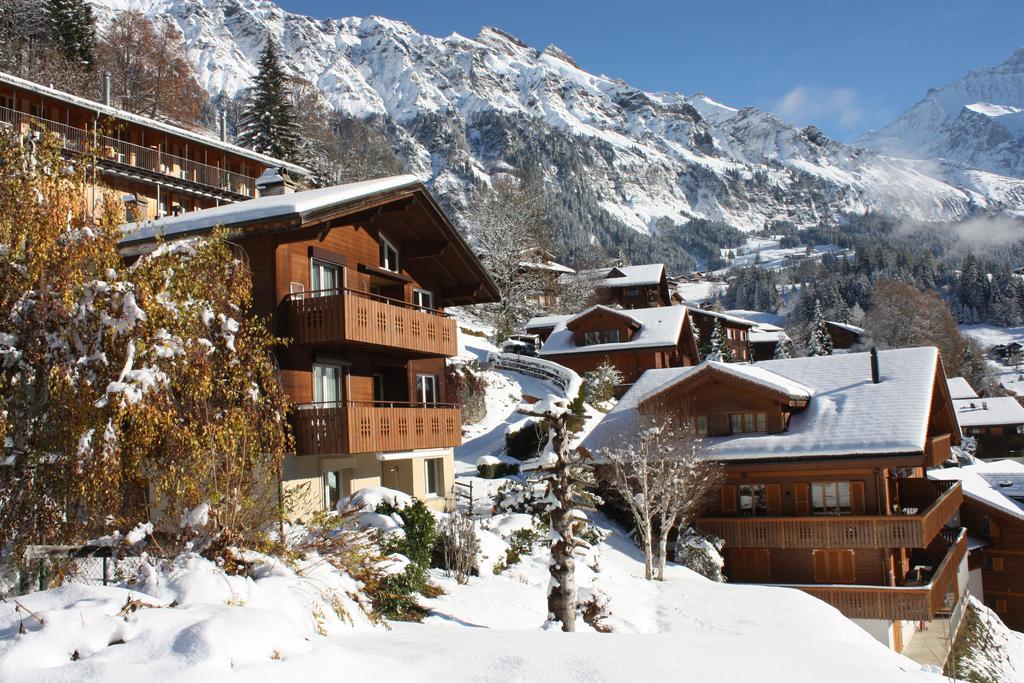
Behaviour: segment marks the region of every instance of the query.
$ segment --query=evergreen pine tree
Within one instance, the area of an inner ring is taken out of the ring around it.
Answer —
[[[781,339],[776,343],[773,355],[773,359],[787,359],[792,357],[792,353],[791,349],[792,343],[787,339]]]
[[[720,320],[716,318],[714,324],[710,340],[710,350],[707,356],[707,360],[722,362],[733,362],[734,358],[723,326]]]
[[[95,61],[96,35],[95,19],[90,5],[84,0],[46,0],[45,9],[50,39],[61,53],[70,61],[79,63],[90,69]]]
[[[692,316],[688,315],[689,321],[695,347],[697,350],[698,357],[695,359],[698,363],[703,360],[703,351],[700,339],[700,332],[698,326],[694,322]]]
[[[832,341],[828,331],[826,320],[821,308],[820,303],[816,301],[808,339],[808,356],[816,356],[831,355],[833,351]]]
[[[295,110],[291,100],[286,76],[281,65],[279,50],[273,39],[268,39],[259,59],[259,72],[255,78],[244,109],[238,143],[255,151],[286,160],[295,161],[299,151],[299,137]]]

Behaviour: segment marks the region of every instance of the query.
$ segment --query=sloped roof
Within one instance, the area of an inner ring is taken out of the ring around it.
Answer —
[[[572,317],[565,317],[558,321],[554,329],[540,350],[539,355],[548,356],[578,353],[602,353],[614,351],[673,346],[678,343],[686,316],[687,308],[682,306],[664,306],[630,310],[626,313],[640,324],[640,329],[635,332],[630,340],[622,342],[576,346],[574,333],[566,325]],[[614,311],[618,314],[623,312]]]
[[[957,419],[961,427],[968,427],[1024,424],[1024,409],[1014,397],[995,397],[993,398],[971,398],[954,400]]]
[[[705,438],[705,445],[709,455],[727,462],[732,461],[908,454],[922,453],[925,447],[935,378],[939,361],[938,350],[931,347],[879,351],[879,362],[882,382],[872,384],[869,353],[862,353],[766,361],[740,368],[755,367],[778,377],[778,381],[796,382],[813,393],[806,408],[792,415],[788,430],[778,434],[751,434]],[[592,452],[613,445],[635,433],[639,419],[638,405],[644,398],[677,382],[700,367],[647,370],[582,444]]]
[[[851,324],[834,321],[826,321],[827,324],[850,332],[856,335],[863,335],[865,332],[864,328],[859,327]]]
[[[285,167],[291,173],[307,177],[311,171],[301,166],[256,152],[222,140],[212,134],[195,131],[113,107],[46,86],[6,73],[0,72],[0,81],[8,84],[94,111],[100,114],[130,122],[239,155],[259,162],[267,166]]]
[[[600,312],[625,321],[634,329],[639,327],[643,324],[640,319],[625,310],[612,308],[607,306],[598,304],[590,307],[581,312],[574,315],[565,320],[565,327],[571,330],[575,329],[574,325],[595,313]]]
[[[593,281],[594,287],[608,287],[615,288],[659,284],[665,272],[665,265],[660,264],[646,264],[586,270],[579,271],[579,275]]]
[[[553,327],[565,321],[574,316],[568,315],[547,315],[545,316],[539,316],[532,318],[525,324],[525,330],[541,328]]]
[[[754,321],[728,314],[708,309],[698,308],[692,308],[693,315],[702,315],[719,319],[737,325],[751,328],[757,325]]]
[[[972,465],[929,470],[927,474],[930,478],[938,480],[961,480],[964,493],[967,497],[1024,521],[1024,464],[1011,460],[989,462],[979,462]]]
[[[954,377],[952,378],[947,378],[947,384],[949,388],[950,396],[954,400],[958,399],[977,398],[978,394],[970,385],[964,377]]]
[[[756,385],[794,400],[810,400],[814,389],[765,368],[761,364],[731,363],[706,360],[698,365],[685,368],[687,372],[653,391],[639,398],[637,404],[642,404],[656,394],[661,393],[684,381],[691,381],[701,375],[708,373],[720,373]]]

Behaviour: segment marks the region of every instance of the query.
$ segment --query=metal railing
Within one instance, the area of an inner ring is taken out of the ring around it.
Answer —
[[[254,178],[151,148],[127,142],[92,131],[31,115],[4,107],[0,107],[0,123],[30,130],[38,130],[53,133],[61,139],[62,148],[76,154],[95,153],[98,162],[118,164],[191,182],[246,197],[255,197],[256,191]]]

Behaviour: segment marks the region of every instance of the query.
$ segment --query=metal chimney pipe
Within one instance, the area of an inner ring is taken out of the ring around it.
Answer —
[[[225,110],[221,109],[218,116],[219,127],[219,137],[221,141],[226,142],[227,140],[227,119]]]
[[[870,356],[871,368],[872,382],[876,384],[880,383],[880,373],[877,348],[873,347],[870,350]]]
[[[108,71],[104,71],[103,75],[102,92],[102,100],[104,105],[110,106],[112,97],[111,93],[112,89],[111,85],[112,81],[111,73]]]

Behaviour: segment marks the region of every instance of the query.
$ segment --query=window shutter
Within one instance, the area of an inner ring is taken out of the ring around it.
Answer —
[[[851,510],[853,515],[861,515],[865,514],[865,486],[863,481],[851,481]]]
[[[721,487],[721,501],[722,513],[728,515],[737,515],[737,500],[736,487],[732,485],[725,485]]]
[[[819,583],[825,583],[829,582],[828,573],[828,552],[823,550],[812,550],[812,560],[814,575],[814,580]]]
[[[770,516],[780,516],[782,513],[781,488],[780,484],[767,484],[765,488],[767,505],[767,514]]]
[[[855,583],[855,554],[853,550],[839,550],[841,571],[839,573],[839,583]]]
[[[1003,571],[1004,569],[1003,558],[994,557],[992,559],[993,571]]]
[[[995,611],[998,613],[1005,613],[1007,610],[1007,604],[1005,599],[995,599]]]
[[[800,515],[808,515],[810,512],[809,500],[810,496],[810,488],[808,483],[798,483],[794,485],[794,496],[795,514]]]

